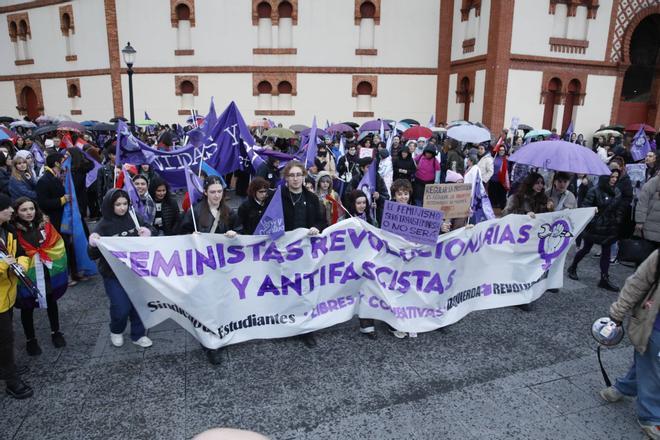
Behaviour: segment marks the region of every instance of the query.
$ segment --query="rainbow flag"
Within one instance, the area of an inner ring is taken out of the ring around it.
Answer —
[[[28,289],[20,281],[18,285],[18,296],[21,308],[46,308],[46,294],[50,293],[56,301],[65,293],[68,286],[68,274],[67,257],[63,239],[50,223],[44,223],[43,228],[45,239],[41,246],[36,247],[26,241],[21,230],[17,230],[18,242],[25,251],[26,255],[30,260],[27,275],[38,288],[41,293],[36,301]],[[46,274],[47,269],[50,280],[50,288],[47,293]]]

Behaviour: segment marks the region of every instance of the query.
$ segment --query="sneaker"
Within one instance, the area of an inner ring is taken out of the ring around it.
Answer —
[[[145,348],[151,347],[153,344],[152,340],[146,336],[144,336],[135,341],[131,341],[134,342],[132,343],[140,347]]]
[[[415,332],[409,332],[408,335],[411,338],[417,338],[417,333]]]
[[[613,386],[609,386],[609,387],[602,389],[599,393],[602,398],[607,401],[612,403],[621,400],[624,396],[620,391]]]
[[[35,338],[28,340],[26,344],[26,350],[29,356],[36,356],[41,355],[42,351],[40,347],[36,338]]]
[[[222,356],[221,349],[205,349],[208,361],[213,365],[220,365],[222,362]]]
[[[66,341],[63,336],[64,335],[60,332],[59,331],[52,333],[51,337],[53,345],[57,348],[62,348],[66,346]]]
[[[660,425],[650,424],[645,424],[642,422],[638,420],[638,422],[642,430],[647,437],[653,440],[660,440]]]
[[[609,259],[610,265],[616,265],[618,262],[618,258],[616,257]]]
[[[7,381],[6,388],[6,393],[10,396],[16,399],[25,399],[33,396],[33,389],[29,385],[19,378]]]
[[[116,347],[120,347],[123,346],[124,342],[123,334],[117,334],[111,333],[110,337],[112,345]]]
[[[407,333],[402,331],[394,330],[395,331],[390,331],[393,336],[398,339],[404,339],[407,335]]]

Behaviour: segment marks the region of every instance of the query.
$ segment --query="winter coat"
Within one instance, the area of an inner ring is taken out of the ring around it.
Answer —
[[[376,202],[377,208],[377,220],[380,221],[386,200],[389,200],[389,191],[382,177],[376,172],[376,190],[379,194],[379,198]],[[350,204],[348,198],[352,190],[356,189],[361,190],[359,184],[363,176],[358,176],[353,178],[351,182],[349,187],[345,189],[344,196],[344,206],[349,206]]]
[[[51,223],[59,233],[60,230],[64,204],[63,196],[65,195],[65,190],[64,186],[58,177],[54,175],[50,169],[46,167],[44,173],[37,182],[36,188],[37,202],[42,211],[48,216]]]
[[[405,158],[402,158],[400,152],[399,155],[393,162],[393,176],[394,180],[401,179],[406,179],[412,182],[414,179],[416,170],[416,166],[415,162],[410,154]]]
[[[598,210],[583,234],[584,238],[597,244],[610,244],[617,240],[619,233],[619,226],[622,220],[623,214],[622,198],[620,190],[616,187],[612,188],[609,184],[609,176],[600,176],[598,185],[590,189],[585,198],[581,207],[596,207]]]
[[[181,223],[180,232],[183,234],[189,234],[195,232],[195,224],[199,233],[210,233],[214,222],[214,218],[212,214],[205,198],[195,204],[193,208],[188,210],[185,214]],[[219,219],[217,226],[214,233],[223,234],[231,230],[236,230],[239,224],[237,216],[230,210],[228,218],[226,223]],[[193,221],[192,217],[193,211],[195,216],[195,223]]]
[[[178,230],[179,224],[181,219],[181,215],[179,207],[172,195],[168,184],[157,175],[149,184],[149,192],[154,204],[154,218],[152,222],[153,227],[156,231],[156,235],[163,235],[168,236],[175,235]],[[155,202],[156,189],[164,184],[166,188],[166,193],[164,198],[159,202]]]
[[[102,202],[101,209],[102,217],[93,231],[101,236],[139,236],[139,230],[129,212],[120,217],[114,213],[114,203],[113,196],[120,190],[114,189],[107,193]],[[98,247],[88,246],[88,254],[92,260],[97,260],[98,271],[104,278],[116,278],[116,277],[110,266],[101,253]],[[140,216],[136,216],[138,221],[139,226],[149,227]]]
[[[493,158],[490,154],[486,153],[479,160],[477,164],[479,168],[481,176],[482,181],[487,182],[490,180],[493,175],[494,171]]]
[[[9,196],[9,188],[10,172],[4,167],[0,167],[0,192]]]
[[[572,209],[577,208],[577,201],[575,195],[570,191],[566,191],[560,195],[554,188],[547,190],[546,194],[551,201],[553,202],[555,211],[559,211],[565,209]]]
[[[617,321],[623,321],[625,316],[630,312],[632,316],[627,327],[628,336],[637,351],[643,355],[646,351],[650,336],[653,331],[660,307],[660,286],[655,283],[656,273],[658,266],[658,250],[655,250],[637,269],[626,281],[616,301],[610,306],[609,315]],[[651,287],[654,291],[649,295]],[[654,352],[651,356],[657,356]]]
[[[10,178],[8,187],[10,196],[13,202],[20,197],[27,197],[33,200],[37,199],[36,188],[36,181],[34,178],[26,179],[17,179],[13,174]]]
[[[262,205],[258,203],[255,199],[250,197],[239,206],[237,214],[239,224],[242,226],[241,234],[246,235],[252,235],[260,221],[268,205],[268,201]]]
[[[315,194],[303,188],[302,194],[304,206],[305,206],[306,228],[316,227],[320,232],[327,226],[325,217],[321,208],[319,199]],[[284,222],[286,231],[294,230],[294,207],[291,194],[288,188],[284,187],[282,190],[282,199]]]
[[[334,156],[328,150],[324,156],[317,156],[314,163],[317,168],[317,172],[324,171],[328,172],[333,178],[337,173],[336,165],[335,163]]]
[[[448,151],[447,156],[447,165],[448,169],[456,172],[460,174],[464,174],[464,156],[455,148],[453,148]]]
[[[280,180],[280,172],[278,168],[274,166],[271,159],[269,159],[258,168],[257,172],[257,176],[266,179],[269,183],[271,188],[276,188]]]
[[[502,213],[503,215],[514,214],[542,213],[548,212],[547,206],[548,198],[545,193],[541,193],[534,195],[516,193],[508,197],[506,205]]]
[[[337,170],[338,176],[346,182],[350,182],[353,177],[360,174],[360,171],[358,163],[359,158],[357,154],[352,156],[347,153],[339,159],[337,166]],[[350,172],[350,176],[346,176],[349,174]]]
[[[641,189],[635,211],[635,222],[643,225],[643,235],[646,239],[660,243],[660,175],[649,180]]]
[[[14,274],[10,271],[9,267],[4,261],[0,260],[0,313],[4,313],[11,309],[14,305],[16,300],[17,283],[17,279]],[[17,256],[18,247],[17,242],[13,234],[4,225],[0,227],[0,238],[5,245],[10,255]],[[21,256],[16,258],[18,264],[22,266],[26,272],[29,264],[29,257]]]

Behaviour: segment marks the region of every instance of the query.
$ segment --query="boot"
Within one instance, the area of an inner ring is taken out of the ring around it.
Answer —
[[[317,346],[317,342],[313,333],[312,332],[301,335],[300,337],[307,348],[314,348]]]
[[[205,349],[208,361],[213,365],[219,365],[221,364],[223,359],[222,358],[223,356],[221,352],[221,349]]]
[[[6,393],[10,396],[16,399],[23,399],[31,397],[33,395],[33,391],[31,387],[19,378],[16,378],[11,380],[7,380],[6,385]]]
[[[575,280],[579,280],[577,273],[577,266],[573,264],[571,264],[567,270],[567,274],[570,279]]]
[[[26,343],[26,350],[29,356],[36,356],[41,355],[42,351],[38,343],[36,338],[32,338],[34,339],[29,339]]]
[[[598,283],[598,287],[613,292],[618,292],[620,289],[616,286],[611,283],[607,274],[601,274],[600,282]]]

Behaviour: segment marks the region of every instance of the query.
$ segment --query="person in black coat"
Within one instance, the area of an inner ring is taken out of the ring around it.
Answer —
[[[7,157],[4,153],[0,152],[0,193],[2,193],[9,196],[9,188],[10,172],[7,166]]]
[[[620,226],[624,212],[621,191],[616,187],[620,174],[619,170],[613,170],[609,176],[600,176],[597,186],[590,189],[580,207],[597,207],[597,212],[582,235],[584,245],[576,254],[567,272],[570,279],[578,280],[577,269],[578,264],[590,251],[594,244],[600,244],[602,248],[600,259],[601,278],[598,287],[618,293],[619,288],[611,283],[609,279],[610,253],[613,243],[618,239]]]
[[[197,232],[225,234],[232,239],[237,235],[235,231],[238,225],[238,219],[225,202],[224,191],[220,178],[216,176],[208,176],[204,182],[204,197],[185,213],[180,229],[182,234],[189,234],[195,232],[195,224],[197,228]],[[193,222],[193,213],[195,217]]]
[[[37,202],[44,213],[48,216],[51,223],[59,233],[61,231],[61,222],[64,205],[69,202],[70,198],[65,193],[65,189],[60,179],[61,171],[61,165],[64,159],[63,155],[59,153],[52,153],[46,157],[46,166],[43,174],[37,182],[36,188],[37,198]]]
[[[87,216],[88,204],[87,196],[86,177],[87,173],[93,169],[93,164],[90,160],[86,158],[81,150],[77,148],[69,148],[66,153],[71,159],[71,166],[70,170],[74,187],[75,189],[77,202],[81,217],[83,220]],[[88,236],[87,225],[83,222],[85,232]]]
[[[380,224],[384,208],[385,200],[389,200],[389,193],[386,185],[382,177],[375,171],[376,181],[376,191],[374,191],[372,195],[373,199],[376,203],[376,220],[378,225]],[[359,159],[360,175],[354,176],[345,192],[344,203],[347,207],[350,203],[348,196],[352,190],[357,189],[364,191],[366,190],[359,187],[359,184],[365,174],[371,165],[372,159],[367,157]]]
[[[266,161],[258,169],[256,175],[268,181],[270,188],[275,189],[279,183],[280,179],[280,174],[279,167],[280,163],[279,159],[272,157],[268,157]],[[248,195],[249,193],[249,184],[248,186]]]
[[[358,162],[359,158],[357,152],[357,146],[354,144],[349,144],[346,149],[346,154],[339,159],[337,166],[337,171],[339,178],[346,182],[350,182],[354,176],[359,175],[359,166]]]
[[[172,197],[168,183],[164,180],[155,174],[149,185],[149,192],[155,204],[155,214],[154,221],[152,225],[156,231],[155,235],[166,236],[175,235],[181,218],[181,214],[176,200]]]
[[[242,227],[241,234],[246,235],[252,235],[260,221],[268,205],[269,189],[270,185],[268,181],[261,177],[255,177],[250,183],[248,187],[248,198],[239,206],[237,216]]]
[[[283,173],[286,183],[286,187],[282,188],[282,199],[284,222],[286,231],[291,231],[300,228],[304,228],[308,229],[308,235],[312,236],[317,235],[322,231],[325,226],[326,221],[325,217],[322,213],[319,200],[316,194],[305,189],[304,182],[306,171],[305,166],[299,161],[292,160],[284,168]],[[311,348],[316,346],[317,344],[313,333],[307,333],[300,336],[307,347]]]
[[[405,179],[412,183],[414,179],[416,169],[416,165],[409,150],[406,148],[402,148],[399,152],[398,157],[396,157],[393,163],[393,179],[396,180],[401,179]]]

